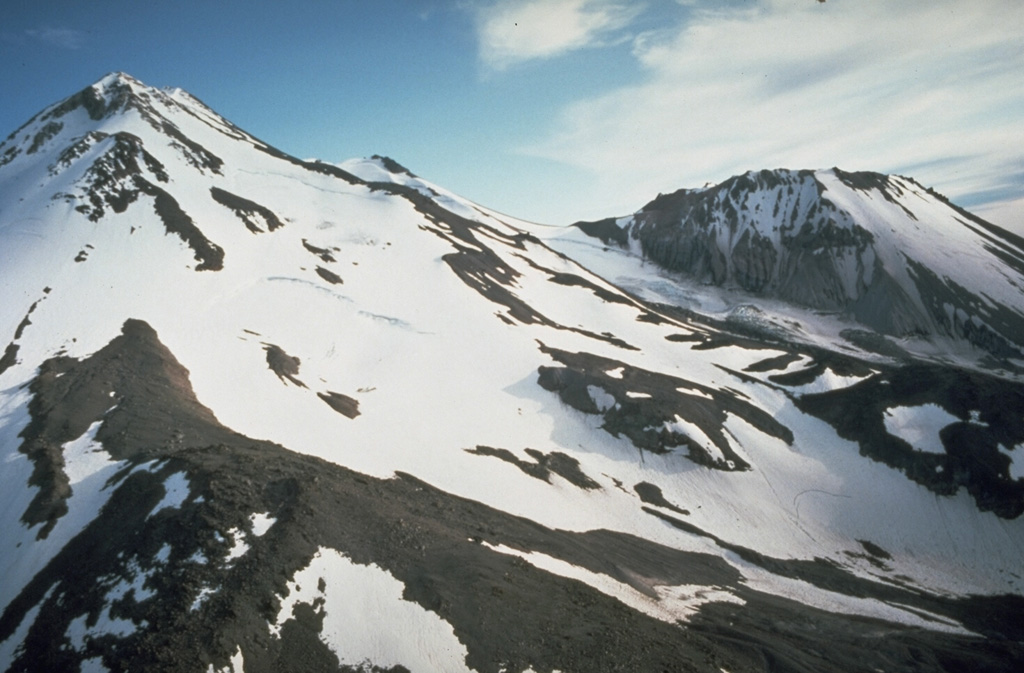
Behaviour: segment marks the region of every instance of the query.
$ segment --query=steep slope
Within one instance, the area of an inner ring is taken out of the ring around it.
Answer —
[[[967,342],[1001,359],[1020,358],[1024,337],[1024,307],[1020,298],[1024,282],[1024,241],[956,207],[910,178],[835,170],[751,172],[704,189],[686,189],[656,198],[631,217],[576,225],[590,234],[625,246],[636,245],[643,255],[663,268],[701,282],[740,290],[753,296],[775,298],[818,311],[839,314],[882,334],[898,337],[947,337]]]
[[[1021,386],[1012,380],[931,363],[916,370],[738,330],[628,293],[553,248],[542,231],[470,203],[382,158],[336,165],[293,159],[243,132],[182,91],[158,91],[117,73],[41,113],[0,145],[0,335],[11,335],[0,368],[0,537],[0,665],[11,670],[697,670],[957,670],[967,665],[1014,671],[1022,662],[1020,555],[1024,551]]]

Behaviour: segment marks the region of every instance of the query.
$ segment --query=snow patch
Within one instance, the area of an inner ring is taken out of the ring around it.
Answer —
[[[803,395],[810,394],[817,394],[850,387],[867,378],[872,374],[865,376],[846,376],[837,374],[830,369],[825,369],[825,371],[813,381],[807,384],[787,388],[791,392]]]
[[[155,595],[154,591],[145,587],[146,582],[154,571],[144,571],[134,558],[126,566],[125,573],[130,579],[122,579],[116,576],[107,575],[100,578],[101,581],[115,582],[106,594],[105,600],[108,604],[123,599],[129,592],[133,592],[135,602],[141,602]]]
[[[963,635],[975,635],[953,620],[916,608],[911,608],[874,599],[855,597],[822,589],[807,582],[774,574],[743,559],[733,552],[726,552],[725,559],[743,573],[745,585],[755,590],[794,600],[804,605],[834,613],[863,616],[930,630]]]
[[[594,403],[601,412],[604,412],[615,407],[617,403],[614,397],[602,388],[598,386],[588,385],[587,388],[589,394]]]
[[[110,669],[105,666],[101,657],[98,656],[84,659],[80,662],[80,673],[108,673]]]
[[[227,666],[220,668],[214,668],[213,664],[210,664],[207,669],[207,673],[243,673],[244,669],[244,658],[240,647],[239,646]]]
[[[1010,461],[1008,469],[1010,478],[1016,480],[1024,479],[1024,459],[1021,459],[1024,452],[1024,444],[1019,444],[1013,447],[1012,451],[1001,444],[998,446],[1000,453],[1008,457]]]
[[[258,537],[262,537],[273,525],[277,519],[269,515],[269,513],[255,513],[250,516],[250,520],[252,525],[252,534]]]
[[[35,622],[43,604],[49,599],[56,585],[52,585],[47,591],[43,597],[37,604],[27,611],[14,633],[5,640],[0,643],[0,665],[6,662],[13,663],[15,656],[26,638],[30,629]]]
[[[216,590],[204,585],[200,590],[190,607],[190,611],[194,612],[202,606],[210,596],[217,592]]]
[[[308,603],[325,611],[321,638],[338,657],[342,666],[360,666],[368,663],[381,668],[404,666],[413,671],[471,671],[464,663],[469,651],[457,638],[451,625],[437,615],[403,599],[404,585],[388,572],[375,565],[357,565],[339,551],[321,547],[306,568],[298,572],[288,584],[288,595],[283,598],[275,624],[270,626],[271,633],[280,637],[281,629],[299,603]]]
[[[78,438],[64,444],[62,448],[65,463],[64,470],[72,486],[79,483],[111,466],[118,466],[118,461],[111,460],[110,455],[106,452],[101,443],[95,441],[95,436],[104,421],[97,421],[91,425],[85,433]]]
[[[524,560],[537,568],[562,577],[579,581],[599,591],[644,614],[669,623],[686,620],[698,611],[701,605],[714,602],[728,602],[743,605],[745,601],[721,587],[694,585],[667,586],[651,584],[647,587],[655,593],[655,597],[605,575],[591,571],[539,552],[525,552],[502,545],[494,545],[484,542],[485,546],[499,553],[515,556]]]
[[[714,400],[713,396],[698,389],[694,388],[677,387],[675,391],[685,394],[705,398],[703,399]]]
[[[164,483],[165,493],[164,497],[148,515],[147,519],[167,508],[179,508],[184,504],[188,497],[189,493],[189,483],[185,472],[177,472],[170,475]]]
[[[67,629],[66,634],[74,649],[80,652],[85,648],[89,640],[103,636],[112,635],[118,638],[124,638],[135,632],[138,627],[132,621],[112,617],[109,605],[100,615],[94,624],[89,625],[89,613],[83,614],[71,621]]]
[[[665,422],[663,426],[665,430],[683,435],[687,437],[692,441],[702,447],[713,460],[717,461],[726,462],[725,457],[721,451],[707,435],[697,425],[687,421],[676,414],[673,421],[669,422]],[[728,461],[732,468],[732,461]]]
[[[228,535],[232,537],[232,546],[227,555],[226,562],[230,562],[244,555],[250,548],[244,538],[244,534],[239,528],[233,528],[228,531]]]
[[[936,404],[930,403],[914,407],[892,407],[885,410],[883,417],[886,430],[889,434],[904,440],[916,450],[931,453],[944,454],[945,450],[939,437],[940,431],[945,427],[960,420]]]
[[[28,582],[75,536],[88,526],[99,514],[111,495],[106,483],[125,463],[111,461],[94,438],[100,424],[93,424],[78,438],[64,444],[61,449],[66,452],[64,466],[72,486],[66,513],[58,519],[46,539],[37,539],[40,523],[30,527],[22,524],[17,513],[24,512],[37,492],[39,487],[29,485],[33,469],[25,454],[20,451],[22,440],[20,433],[30,420],[28,412],[28,395],[20,391],[13,395],[0,395],[0,452],[3,468],[0,472],[0,509],[8,514],[0,523],[0,539],[4,540],[0,553],[0,609],[7,606]]]

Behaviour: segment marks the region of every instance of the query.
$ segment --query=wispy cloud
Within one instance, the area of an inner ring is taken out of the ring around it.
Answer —
[[[605,43],[615,33],[630,24],[643,8],[635,3],[617,2],[610,0],[500,0],[477,9],[477,28],[480,56],[484,64],[493,70],[502,70],[525,61],[550,58],[574,50]]]
[[[565,108],[555,129],[527,152],[593,171],[600,191],[617,194],[637,207],[658,192],[718,180],[755,167],[839,167],[910,173],[954,197],[1005,186],[1006,175],[1014,174],[1018,193],[1024,194],[1019,168],[1024,162],[1024,53],[1024,4],[1016,0],[880,0],[870,3],[767,0],[754,6],[700,2],[682,26],[637,37],[634,54],[646,73],[643,82]]]
[[[38,41],[50,46],[71,50],[76,50],[81,48],[85,42],[86,33],[78,30],[66,28],[58,28],[46,26],[40,28],[25,30],[25,36],[33,40]]]

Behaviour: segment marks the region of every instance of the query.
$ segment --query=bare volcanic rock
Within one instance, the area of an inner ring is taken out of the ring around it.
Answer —
[[[210,192],[214,200],[235,212],[249,230],[253,233],[261,233],[265,230],[272,232],[284,225],[273,211],[255,202],[217,187],[211,187]]]
[[[343,394],[331,391],[317,393],[318,397],[330,406],[334,410],[352,420],[360,414],[358,400]]]
[[[538,371],[538,382],[541,387],[557,394],[564,403],[585,413],[604,416],[603,429],[616,436],[625,435],[638,449],[667,454],[678,447],[685,448],[689,459],[704,466],[727,471],[749,470],[750,465],[733,450],[723,431],[726,414],[733,413],[765,433],[791,443],[793,439],[792,432],[765,412],[727,390],[718,390],[679,378],[642,369],[588,353],[573,353],[543,346],[542,350],[563,366],[541,366]],[[686,428],[682,423],[691,424],[703,437]]]
[[[734,177],[712,187],[682,190],[659,196],[629,218],[576,223],[576,227],[608,244],[638,245],[645,258],[670,271],[698,281],[784,301],[818,311],[842,314],[873,330],[895,337],[941,335],[964,340],[1001,358],[1019,358],[1024,344],[1024,312],[1019,301],[993,297],[985,283],[968,287],[969,275],[959,279],[947,267],[932,268],[961,254],[954,243],[937,255],[930,249],[944,240],[970,240],[971,254],[991,270],[987,284],[1019,286],[1024,269],[1024,240],[951,205],[946,199],[910,179],[867,172],[848,173],[836,168],[826,171],[761,170]],[[930,220],[925,222],[910,208],[920,206]],[[916,232],[932,232],[930,242]]]
[[[760,670],[768,660],[779,670],[843,671],[878,668],[889,670],[1015,670],[1024,660],[1010,614],[1023,609],[1020,598],[934,599],[906,589],[869,582],[826,563],[775,560],[735,546],[660,512],[648,512],[775,572],[853,595],[867,595],[960,619],[981,636],[946,634],[825,612],[748,588],[735,568],[716,555],[676,550],[625,534],[601,530],[580,533],[553,529],[441,491],[405,473],[382,480],[229,431],[195,400],[186,373],[146,323],[130,319],[112,343],[86,359],[55,358],[46,362],[32,386],[32,420],[25,434],[25,450],[41,468],[32,480],[50,495],[60,491],[60,444],[101,420],[96,438],[112,456],[125,461],[97,518],[46,563],[0,614],[0,642],[9,639],[31,610],[37,614],[8,671],[77,670],[89,659],[111,670],[188,671],[223,668],[240,652],[248,670],[385,671],[369,661],[356,668],[342,664],[320,636],[332,607],[319,597],[326,584],[305,588],[277,631],[267,628],[277,620],[291,578],[324,550],[335,550],[355,564],[383,569],[405,586],[403,597],[448,622],[467,653],[465,665],[482,673],[510,670],[655,671]],[[733,592],[741,602],[709,605],[689,623],[672,623],[651,617],[588,585],[535,567],[519,555],[540,554],[606,577],[654,599],[657,585],[694,585]],[[86,648],[68,648],[66,635],[80,616],[108,614],[130,628],[90,638]],[[173,479],[188,491],[173,507],[159,507]],[[653,488],[637,485],[644,499],[665,506]],[[112,599],[111,586],[140,586]],[[257,515],[270,521],[269,530],[254,530]]]
[[[102,422],[95,437],[115,459],[141,459],[171,453],[184,446],[213,444],[231,439],[236,435],[221,426],[211,412],[193,398],[187,372],[158,340],[152,328],[145,322],[129,319],[116,339],[86,360],[58,357],[45,361],[30,387],[33,397],[29,409],[32,420],[22,433],[22,450],[35,465],[31,483],[40,489],[21,518],[27,524],[45,523],[38,536],[45,537],[58,518],[68,512],[65,502],[70,493],[70,487],[63,469],[62,445],[84,435],[93,423]]]
[[[303,388],[307,387],[302,381],[297,378],[301,365],[301,361],[298,357],[292,356],[285,352],[281,347],[274,344],[268,344],[264,347],[268,367],[285,383],[290,382],[295,385]]]

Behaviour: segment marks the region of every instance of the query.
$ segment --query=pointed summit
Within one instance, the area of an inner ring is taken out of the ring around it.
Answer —
[[[98,121],[109,117],[118,112],[137,107],[146,96],[147,86],[123,72],[114,72],[106,75],[93,84],[85,88],[46,111],[42,115],[43,120],[60,118],[77,109],[84,109],[92,120]]]

